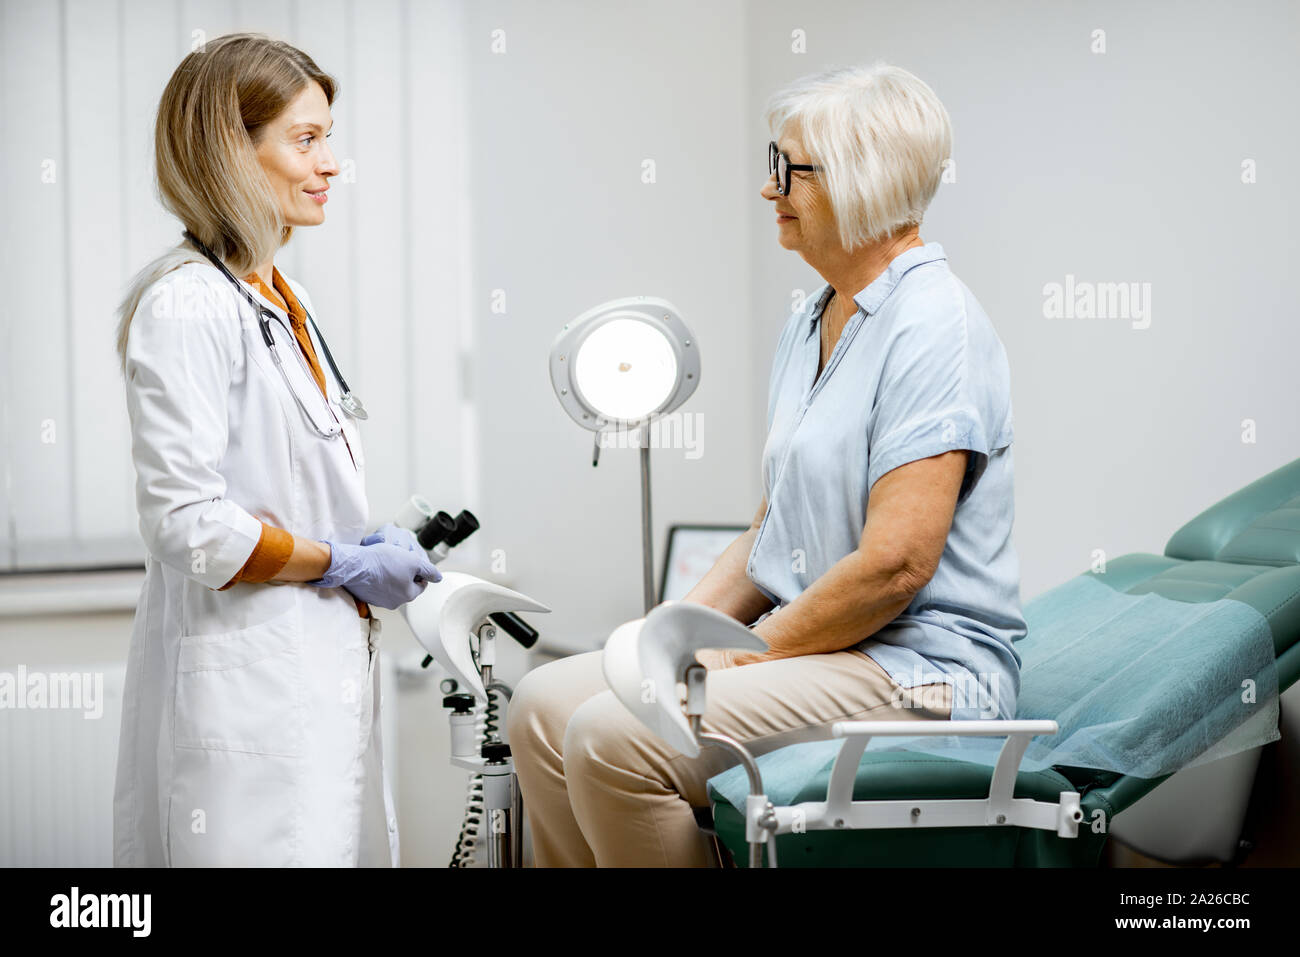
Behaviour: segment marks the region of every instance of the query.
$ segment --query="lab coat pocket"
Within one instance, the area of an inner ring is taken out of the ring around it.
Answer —
[[[298,757],[303,753],[303,685],[301,667],[301,629],[297,607],[268,621],[227,633],[182,637],[179,647],[175,699],[174,743],[179,747]]]

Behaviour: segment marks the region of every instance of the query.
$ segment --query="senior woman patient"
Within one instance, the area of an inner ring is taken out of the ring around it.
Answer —
[[[772,98],[766,116],[773,137],[762,197],[773,204],[778,242],[817,270],[825,284],[789,317],[780,335],[771,371],[762,477],[764,496],[749,529],[737,538],[684,600],[714,607],[748,625],[770,645],[767,652],[702,651],[698,659],[710,670],[704,730],[731,736],[757,754],[828,734],[834,721],[1014,717],[1021,661],[1012,643],[1027,633],[1020,606],[1018,560],[1013,547],[1012,415],[1008,364],[1001,341],[969,289],[951,272],[941,245],[920,239],[920,225],[951,152],[951,126],[945,109],[929,86],[903,69],[879,64],[806,77]],[[539,866],[718,866],[717,854],[691,809],[708,806],[707,779],[735,763],[734,755],[708,744],[695,760],[679,754],[638,722],[606,688],[599,651],[554,661],[525,675],[509,708],[508,730]]]

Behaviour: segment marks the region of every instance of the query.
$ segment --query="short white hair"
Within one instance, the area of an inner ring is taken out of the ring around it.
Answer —
[[[883,63],[845,68],[803,77],[772,96],[766,108],[766,121],[776,141],[791,124],[799,131],[810,162],[824,168],[817,172],[837,221],[842,245],[847,249],[882,240],[904,225],[919,225],[937,189],[952,148],[951,122],[943,105],[928,84],[906,70]]]

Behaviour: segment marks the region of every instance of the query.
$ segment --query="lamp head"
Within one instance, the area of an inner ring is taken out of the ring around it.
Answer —
[[[552,346],[549,365],[553,387],[564,409],[580,425],[592,431],[635,426],[676,409],[692,394],[699,382],[700,365],[698,345],[675,308],[665,300],[649,297],[631,297],[610,301],[592,309],[565,325]]]

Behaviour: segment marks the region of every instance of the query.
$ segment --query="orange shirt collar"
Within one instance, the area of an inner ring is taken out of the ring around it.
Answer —
[[[277,267],[273,266],[273,274],[272,278],[274,287],[288,305],[288,312],[293,318],[305,321],[305,311],[297,299],[289,285]],[[251,272],[244,280],[257,287],[260,295],[277,308],[284,308],[269,291],[259,275]]]

